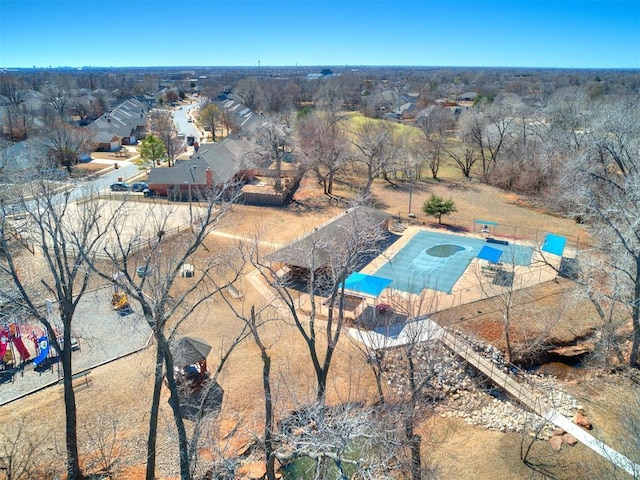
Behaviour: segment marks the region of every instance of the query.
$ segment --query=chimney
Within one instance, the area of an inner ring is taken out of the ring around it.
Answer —
[[[207,168],[206,171],[206,180],[207,186],[212,187],[213,185],[213,173],[211,169],[212,168]]]

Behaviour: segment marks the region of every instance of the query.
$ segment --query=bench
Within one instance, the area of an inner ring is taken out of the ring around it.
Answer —
[[[74,388],[82,387],[79,389],[90,387],[92,384],[92,380],[90,376],[91,370],[86,371],[82,372],[72,375],[72,380]]]
[[[488,237],[487,239],[486,237],[486,242],[489,243],[505,245],[509,245],[509,242],[506,240],[501,240],[490,237]]]
[[[74,391],[80,391],[88,388],[92,386],[93,382],[90,376],[92,370],[86,370],[72,375],[72,383]],[[64,379],[61,379],[57,382],[60,384],[64,384]],[[64,390],[62,390],[61,394],[64,395]]]

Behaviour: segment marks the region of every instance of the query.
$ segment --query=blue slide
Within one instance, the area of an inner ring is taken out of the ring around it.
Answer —
[[[39,351],[38,356],[33,360],[33,364],[37,367],[37,366],[45,361],[48,357],[50,347],[49,346],[49,342],[47,336],[43,336],[38,339],[38,343]]]

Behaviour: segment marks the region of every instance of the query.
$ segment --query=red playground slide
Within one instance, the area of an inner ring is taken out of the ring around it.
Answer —
[[[22,361],[23,362],[27,361],[30,357],[30,354],[28,350],[25,346],[23,342],[21,337],[16,337],[12,340],[15,346],[18,351]]]

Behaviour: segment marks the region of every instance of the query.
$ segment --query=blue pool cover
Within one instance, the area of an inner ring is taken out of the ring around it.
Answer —
[[[455,284],[472,261],[486,245],[485,239],[427,231],[421,231],[416,234],[397,254],[378,269],[374,275],[393,280],[393,289],[410,293],[419,294],[424,288],[451,293]],[[503,252],[500,259],[504,263],[527,266],[531,265],[533,248],[512,244],[507,245],[493,244],[489,248]],[[433,252],[433,246],[441,246],[440,251]]]
[[[564,250],[566,243],[566,238],[558,235],[547,233],[544,243],[541,249],[546,252],[561,256]]]
[[[391,284],[393,280],[381,277],[363,274],[358,272],[353,272],[345,281],[345,289],[363,293],[370,296],[378,297],[383,290]]]
[[[487,246],[483,246],[479,253],[477,255],[478,258],[486,260],[493,263],[498,263],[504,251],[498,249]]]

